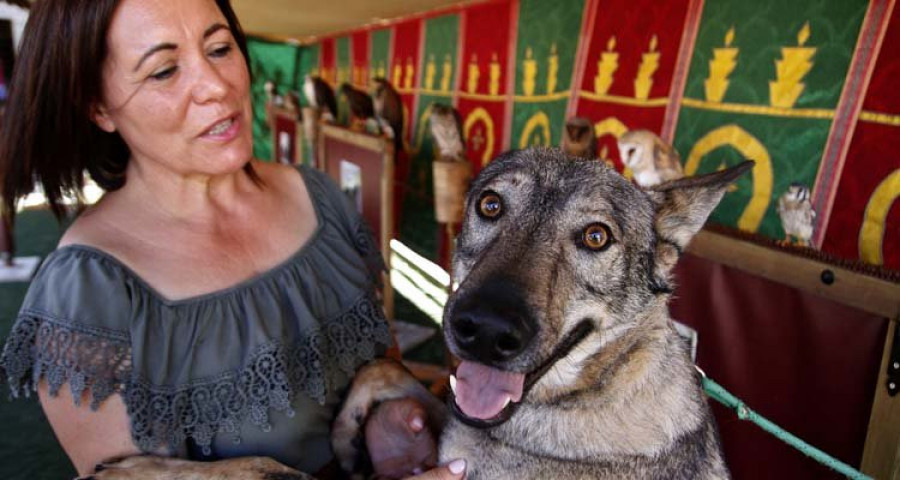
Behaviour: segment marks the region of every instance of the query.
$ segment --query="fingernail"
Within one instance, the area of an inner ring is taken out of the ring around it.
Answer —
[[[417,432],[421,431],[424,427],[424,421],[421,417],[417,416],[411,420],[410,425],[411,429],[415,432]]]
[[[448,464],[448,469],[449,467],[450,472],[456,475],[463,473],[466,467],[466,461],[463,459],[456,459]]]

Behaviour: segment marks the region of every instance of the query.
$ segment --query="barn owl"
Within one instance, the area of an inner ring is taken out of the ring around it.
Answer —
[[[303,92],[309,105],[319,110],[321,115],[322,120],[333,123],[337,116],[337,105],[334,93],[331,87],[322,78],[308,75],[304,78]]]
[[[573,156],[591,159],[597,158],[596,139],[594,135],[593,126],[588,119],[581,117],[574,117],[569,119],[566,123],[561,145],[562,150],[568,154]]]
[[[403,113],[402,102],[398,92],[388,81],[383,78],[379,77],[373,80],[374,86],[372,92],[372,96],[375,115],[383,132],[394,141],[395,152],[401,151],[403,146],[403,134],[402,130],[403,122]]]
[[[633,171],[635,181],[641,188],[647,188],[665,182],[684,177],[679,154],[671,145],[667,144],[655,134],[647,130],[631,130],[622,135],[618,140],[618,148],[624,165]]]
[[[465,150],[461,121],[458,111],[452,107],[440,104],[433,104],[429,120],[430,131],[436,145],[440,152],[440,156],[449,159],[457,159],[464,158]]]
[[[815,212],[812,208],[809,188],[799,183],[792,183],[787,190],[779,199],[777,209],[785,235],[785,243],[791,243],[791,237],[796,237],[796,243],[802,246],[808,245],[813,233],[813,221],[815,217]]]

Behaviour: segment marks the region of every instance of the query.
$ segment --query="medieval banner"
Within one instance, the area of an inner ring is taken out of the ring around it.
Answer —
[[[750,176],[745,176],[736,182],[711,217],[714,222],[777,239],[784,239],[786,234],[777,211],[778,200],[792,185],[809,190],[813,188],[867,6],[863,0],[824,3],[810,0],[791,2],[772,0],[750,3],[733,0],[712,0],[705,3],[677,125],[674,144],[685,160],[685,174],[692,175],[718,170],[748,159],[757,162]]]
[[[388,66],[390,62],[391,35],[392,31],[389,29],[382,29],[378,30],[374,30],[370,32],[369,47],[369,66],[370,78],[383,78],[389,80],[388,71]]]
[[[579,68],[580,74],[579,90],[574,105],[575,114],[590,119],[595,126],[600,158],[612,163],[622,171],[615,139],[630,129],[648,129],[659,134],[662,127],[689,4],[689,0],[677,0],[662,2],[651,0],[590,0],[586,33],[590,43],[582,51]],[[609,15],[609,11],[615,11],[618,15]]]
[[[345,125],[349,123],[350,119],[349,105],[344,97],[340,93],[340,86],[346,83],[351,83],[351,44],[349,36],[342,36],[335,39],[335,76],[336,80],[334,84],[335,92],[337,98],[338,116],[337,120],[339,124]]]
[[[422,20],[417,18],[398,23],[394,25],[390,72],[390,82],[400,93],[404,109],[404,135],[409,139],[412,133],[412,125],[414,121],[411,114],[414,112],[416,95],[416,81],[419,68],[420,56]]]
[[[442,104],[452,106],[457,76],[457,59],[459,32],[459,14],[450,14],[424,20],[424,41],[422,57],[423,65],[420,77],[418,101],[413,120],[414,134],[411,142],[409,172],[406,178],[407,189],[403,203],[403,222],[400,228],[402,241],[418,252],[434,260],[439,260],[441,240],[434,214],[432,175],[432,163],[437,153],[429,134],[429,118],[434,104]]]
[[[515,56],[515,105],[513,110],[510,148],[522,148],[534,145],[558,145],[571,92],[574,65],[582,23],[585,0],[564,0],[552,2],[537,0],[522,0],[519,4],[516,35],[517,41]]]
[[[880,51],[843,169],[835,200],[836,204],[832,209],[822,247],[824,251],[844,258],[859,259],[868,264],[883,266],[893,270],[900,270],[900,211],[897,200],[900,195],[900,157],[896,154],[900,146],[900,97],[896,93],[896,76],[900,69],[900,60],[895,53],[900,49],[900,11],[895,7],[889,21]]]
[[[337,85],[337,60],[335,47],[336,42],[334,38],[325,38],[320,43],[320,77],[334,87]]]
[[[513,2],[493,2],[475,5],[463,12],[463,26],[461,78],[457,106],[461,116],[467,149],[467,157],[472,164],[474,175],[505,148],[504,142],[505,114],[509,104],[507,86],[510,75],[508,60]]]
[[[248,42],[248,51],[250,55],[252,72],[251,97],[254,112],[253,133],[253,143],[254,155],[259,159],[272,160],[271,129],[267,123],[265,82],[272,81],[278,94],[284,94],[295,89],[294,81],[296,76],[295,69],[298,56],[298,50],[296,46],[279,43],[274,43],[250,38]]]
[[[370,36],[367,30],[354,32],[351,36],[351,56],[350,81],[355,87],[364,91],[368,91],[368,84],[370,77],[369,62],[370,47],[369,49]]]

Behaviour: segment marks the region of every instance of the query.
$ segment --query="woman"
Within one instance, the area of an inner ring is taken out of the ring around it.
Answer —
[[[16,199],[31,190],[37,177],[56,215],[62,216],[61,195],[79,186],[84,169],[109,193],[78,217],[36,275],[3,353],[2,362],[14,392],[36,388],[49,422],[80,475],[89,474],[98,462],[146,452],[205,460],[245,456],[265,456],[307,472],[317,472],[330,461],[329,426],[342,390],[357,366],[383,351],[390,340],[385,322],[373,298],[372,279],[379,274],[380,257],[360,219],[334,186],[318,172],[252,161],[248,57],[243,33],[227,0],[39,0],[32,8],[15,76],[0,145],[4,207],[12,215]],[[461,478],[458,463],[424,473],[431,478]]]

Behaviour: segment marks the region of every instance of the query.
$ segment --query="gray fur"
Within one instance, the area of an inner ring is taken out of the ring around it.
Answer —
[[[453,417],[441,437],[440,460],[467,458],[469,479],[596,478],[728,478],[715,425],[685,344],[672,326],[666,305],[672,290],[670,272],[678,256],[724,194],[727,184],[749,168],[747,164],[714,174],[671,182],[654,191],[640,190],[602,162],[579,160],[552,148],[508,152],[487,166],[472,184],[453,265],[454,281],[460,283],[445,308],[444,327],[448,347],[456,356],[503,370],[527,374],[546,364],[562,339],[581,322],[588,320],[595,330],[549,369],[524,396],[509,420],[494,427],[475,428]],[[488,304],[498,290],[517,296],[526,304],[522,322],[533,322],[537,332],[521,352],[509,359],[483,358],[462,346],[454,333],[459,311],[474,300]],[[614,241],[602,251],[586,249],[580,239],[585,227],[600,221],[607,226]],[[495,220],[478,214],[480,200],[485,191],[495,192],[502,200],[502,212]]]

